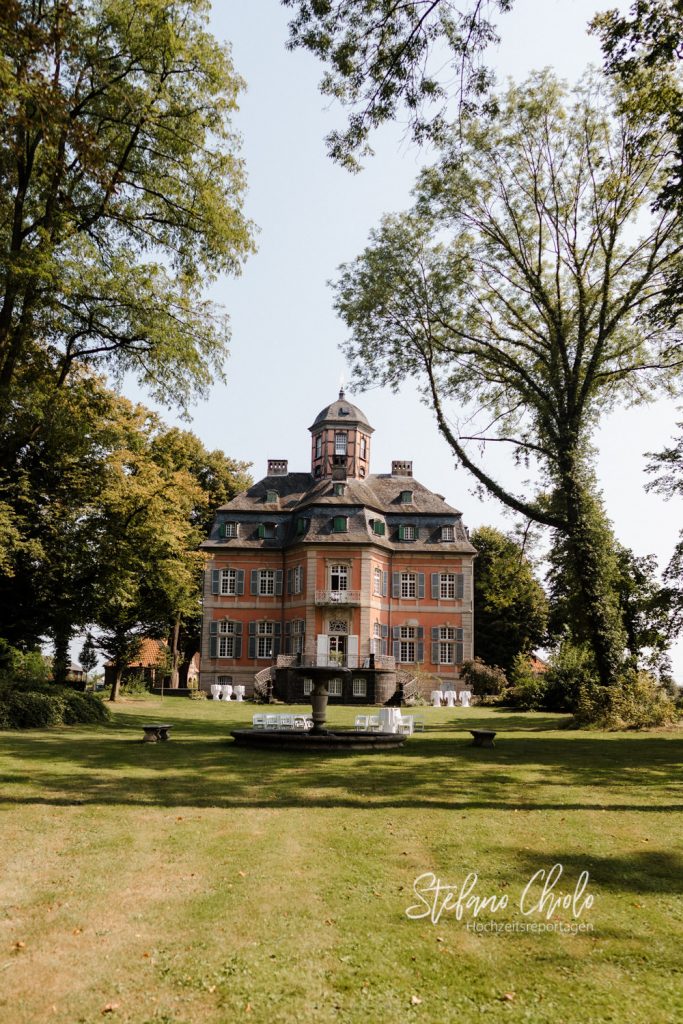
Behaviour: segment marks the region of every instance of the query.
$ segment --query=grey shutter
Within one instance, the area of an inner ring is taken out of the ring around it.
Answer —
[[[394,641],[392,646],[393,650],[393,656],[398,663],[400,656],[400,644],[398,641]]]
[[[457,628],[455,632],[455,637],[456,641],[462,642],[464,639],[464,629],[462,628]]]
[[[292,596],[293,592],[293,583],[294,569],[287,569],[287,594]]]
[[[456,575],[456,598],[462,600],[464,596],[464,574],[461,573]]]
[[[432,664],[437,665],[439,664],[439,643],[434,641],[434,639],[432,639],[431,648],[431,660]],[[434,637],[434,630],[432,630],[432,638]]]
[[[217,658],[218,638],[217,639],[218,627],[218,623],[216,619],[210,623],[209,630],[210,637],[209,646],[209,656],[213,659]]]
[[[236,635],[234,639],[234,658],[239,660],[242,656],[242,638],[240,635]]]
[[[400,598],[401,584],[400,573],[394,572],[392,575],[392,598]]]
[[[383,639],[384,639],[388,638],[389,634],[389,629],[388,625],[384,624],[381,624],[381,635]]]
[[[284,654],[291,654],[291,624],[288,620],[285,624],[285,631]]]
[[[220,594],[220,570],[212,570],[211,579],[211,594]]]
[[[388,595],[388,572],[382,572],[382,596],[385,597]]]
[[[414,528],[414,534],[415,540],[419,539],[420,533],[420,528],[416,525]]]
[[[400,639],[400,626],[394,626],[392,629],[392,635],[393,639]]]
[[[381,654],[384,656],[388,655],[387,654],[387,640],[382,639],[381,644]]]
[[[455,646],[455,658],[456,664],[462,664],[464,657],[464,650],[462,642],[458,642]]]
[[[275,622],[274,625],[273,656],[273,657],[277,657],[280,652],[281,644],[281,622]]]
[[[417,656],[416,660],[419,664],[424,661],[424,641],[417,641]]]
[[[418,599],[423,599],[425,596],[425,573],[417,573],[417,595]]]
[[[245,574],[244,570],[237,570],[237,595],[244,595],[245,583]]]
[[[251,595],[258,595],[259,575],[259,570],[251,570],[250,583],[250,591]]]
[[[440,573],[431,573],[431,595],[432,599],[439,599],[440,595]]]
[[[275,596],[281,596],[283,591],[283,570],[276,570],[275,575]]]
[[[250,622],[248,626],[249,637],[248,642],[248,655],[249,659],[255,659],[256,655],[256,622]]]

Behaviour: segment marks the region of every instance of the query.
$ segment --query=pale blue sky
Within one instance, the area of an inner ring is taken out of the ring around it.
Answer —
[[[390,126],[373,139],[376,152],[360,175],[351,175],[332,164],[325,153],[324,136],[345,116],[317,92],[321,68],[309,54],[285,51],[287,14],[276,0],[214,0],[212,26],[217,37],[231,41],[236,68],[248,83],[236,124],[242,135],[249,180],[248,213],[259,226],[259,253],[250,259],[241,279],[220,281],[211,294],[230,312],[233,334],[227,384],[215,387],[208,401],[195,407],[192,428],[209,447],[221,447],[231,456],[253,462],[254,477],[264,476],[267,458],[288,458],[292,470],[306,470],[309,464],[309,427],[320,408],[332,401],[347,370],[338,346],[346,330],[332,310],[332,295],[326,284],[340,263],[353,258],[366,243],[368,231],[386,211],[403,209],[410,204],[410,189],[426,155],[404,142],[402,126]],[[681,517],[680,501],[667,503],[643,492],[643,452],[662,448],[674,431],[678,409],[668,401],[644,409],[615,412],[600,430],[598,473],[617,536],[638,554],[655,553],[663,567],[676,543]],[[431,414],[408,389],[398,397],[378,389],[355,397],[374,425],[373,471],[389,471],[392,458],[413,459],[416,477],[461,510],[470,528],[484,523],[510,527],[497,502],[477,500],[470,492],[472,482],[464,470],[454,471],[448,448],[437,433]],[[490,55],[500,79],[524,77],[531,69],[549,65],[569,81],[577,78],[589,62],[600,63],[597,44],[584,29],[598,6],[615,6],[615,0],[516,0],[515,9],[501,24],[503,43]],[[505,480],[515,478],[500,449],[486,463]],[[674,652],[677,679],[683,680],[683,645]]]

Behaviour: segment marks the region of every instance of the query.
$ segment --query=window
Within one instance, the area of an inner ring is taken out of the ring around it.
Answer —
[[[348,516],[336,516],[333,520],[333,532],[338,533],[344,533],[348,532]]]
[[[454,528],[451,524],[447,526],[441,526],[441,541],[454,541]]]
[[[303,678],[303,693],[305,697],[311,695],[313,688],[313,684],[312,679],[308,678]]]
[[[293,594],[300,594],[303,590],[303,572],[304,574],[303,566],[300,565],[295,568],[293,572]]]
[[[332,565],[330,569],[330,590],[335,591],[348,591],[349,566],[344,565]]]
[[[400,573],[400,594],[401,598],[405,598],[416,597],[417,589],[417,578],[415,573],[406,573]]]
[[[273,489],[268,489],[266,493],[266,503],[277,503],[278,499],[278,492]]]
[[[271,658],[273,647],[274,623],[270,621],[262,621],[257,624],[256,647],[256,658]]]
[[[238,536],[238,524],[235,522],[224,522],[220,528],[220,536],[224,538],[233,538]]]
[[[373,634],[375,638],[381,638],[382,634],[382,629],[380,621],[375,621],[373,629]]]
[[[363,435],[361,435],[360,440],[360,455],[361,459],[366,460],[367,456],[367,438]]]
[[[399,652],[399,662],[416,662],[416,646],[415,641],[417,633],[416,627],[412,626],[402,626],[400,629]]]
[[[317,459],[321,458],[322,454],[322,434],[318,434],[315,438],[315,458]]]
[[[336,431],[334,437],[334,454],[337,456],[346,456],[347,452],[347,432]]]
[[[230,675],[217,675],[217,683],[220,685],[224,685],[231,684],[234,678]]]
[[[336,677],[329,680],[328,687],[328,694],[331,696],[342,696],[342,679],[337,677]]]
[[[276,534],[276,524],[272,523],[260,523],[258,529],[258,535],[260,539],[274,539]]]
[[[275,570],[260,570],[258,573],[258,594],[266,596],[275,595]]]
[[[303,517],[298,517],[296,523],[296,531],[297,535],[301,536],[306,532],[307,526],[307,519]]]
[[[352,692],[354,697],[366,697],[367,693],[367,686],[365,678],[353,678],[352,683]]]
[[[303,653],[305,644],[305,619],[291,621],[291,653],[296,654]]]
[[[373,573],[373,592],[375,595],[382,596],[383,573],[381,567],[375,567]]]
[[[385,536],[385,523],[382,521],[374,519],[372,524],[374,533],[379,536]]]
[[[403,524],[399,526],[399,540],[406,541],[412,541],[416,539],[416,527],[411,524]]]
[[[413,492],[410,490],[401,491],[400,498],[400,502],[403,504],[411,504],[413,499]]]
[[[463,631],[462,627],[442,626],[432,628],[432,662],[436,664],[453,665],[460,663],[463,658]]]
[[[333,492],[335,496],[343,496],[345,491],[345,485],[342,483],[334,483],[333,488]]]
[[[234,569],[225,569],[221,571],[220,588],[221,595],[234,595],[238,594],[238,571]]]
[[[226,620],[219,623],[218,646],[218,656],[221,658],[232,658],[236,656],[235,648],[236,642],[236,623],[231,621]]]

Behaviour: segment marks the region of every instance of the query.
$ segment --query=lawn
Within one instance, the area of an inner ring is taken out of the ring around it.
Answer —
[[[537,1024],[661,1024],[683,1020],[683,875],[680,772],[683,733],[671,729],[639,735],[567,731],[564,716],[509,713],[491,709],[424,709],[426,728],[396,753],[309,756],[235,749],[229,728],[250,721],[253,706],[168,699],[120,704],[113,725],[1,734],[2,832],[0,1019],[4,1024],[72,1024],[108,1020],[138,1024],[222,1024],[236,1019],[257,1022],[427,1022],[522,1021]],[[558,863],[564,868],[556,890],[571,893],[584,870],[594,903],[574,919],[572,909],[558,908],[550,921],[566,931],[474,931],[472,924],[540,924],[546,916],[532,909],[542,887],[535,887],[522,915],[519,898],[531,876]],[[412,892],[415,877],[428,872],[459,888],[469,871],[478,873],[477,895],[509,898],[508,906],[474,916],[447,909],[438,921],[408,918],[407,907],[427,908]],[[141,744],[141,722],[173,722],[172,740],[165,744]],[[468,728],[496,728],[496,749],[475,749]],[[332,708],[331,724],[352,724],[354,710]],[[567,931],[574,924],[591,925],[592,931]]]

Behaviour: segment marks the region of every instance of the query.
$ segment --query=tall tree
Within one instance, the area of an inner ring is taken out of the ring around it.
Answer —
[[[547,71],[507,90],[496,117],[471,118],[435,167],[423,174],[414,212],[385,219],[361,257],[342,268],[337,288],[337,309],[352,333],[345,347],[359,386],[381,383],[398,388],[403,380],[416,378],[454,455],[492,495],[517,512],[565,536],[586,613],[588,636],[600,678],[606,686],[617,679],[623,653],[623,630],[602,571],[600,540],[591,526],[591,435],[601,415],[615,404],[647,400],[681,366],[674,339],[651,328],[646,314],[666,289],[667,273],[682,258],[680,223],[673,211],[650,209],[666,175],[672,139],[665,125],[637,126],[615,108],[614,98],[590,77],[572,95]],[[507,444],[518,463],[536,469],[539,489],[529,496],[494,479],[474,453],[470,445]],[[459,408],[477,414],[480,430],[466,429],[453,419]]]
[[[509,674],[517,655],[529,655],[545,640],[548,612],[546,595],[519,543],[495,528],[483,526],[473,531],[470,540],[477,550],[474,580],[474,655],[490,665],[497,665]]]
[[[184,403],[221,373],[228,324],[203,297],[203,289],[218,273],[237,273],[252,247],[251,227],[242,214],[244,171],[230,123],[242,82],[233,69],[228,50],[207,33],[208,0],[8,0],[0,6],[0,72],[3,114],[0,124],[0,416],[11,406],[20,374],[28,370],[59,388],[77,364],[96,364],[118,375],[133,371],[159,399]],[[11,453],[1,453],[3,466],[11,465]]]

